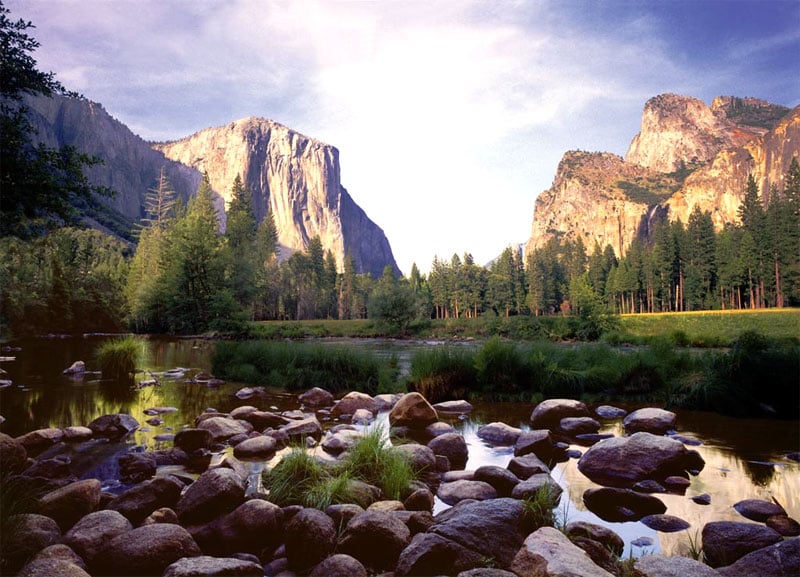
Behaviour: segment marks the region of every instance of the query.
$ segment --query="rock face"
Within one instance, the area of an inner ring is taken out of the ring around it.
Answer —
[[[709,107],[696,98],[665,94],[650,99],[645,105],[640,133],[635,136],[624,159],[612,154],[575,151],[566,152],[560,163],[552,186],[537,197],[530,238],[526,246],[526,253],[542,247],[553,237],[575,241],[580,237],[590,252],[596,240],[602,249],[609,244],[618,256],[623,255],[633,239],[647,235],[654,220],[666,218],[686,222],[695,206],[711,213],[716,230],[738,221],[737,211],[742,199],[749,173],[754,176],[762,192],[775,185],[782,191],[784,177],[793,156],[800,154],[800,108],[790,109],[754,99],[717,97]]]
[[[182,140],[155,145],[156,149],[170,159],[208,174],[212,188],[227,201],[236,175],[252,190],[257,221],[261,221],[268,211],[272,213],[277,229],[282,258],[288,257],[292,252],[306,249],[309,239],[319,235],[324,249],[332,252],[341,271],[346,254],[352,254],[358,272],[368,272],[379,276],[385,266],[390,265],[398,272],[389,244],[383,232],[352,199],[340,182],[339,152],[336,148],[300,134],[271,120],[251,117],[233,122],[225,126],[206,129]]]

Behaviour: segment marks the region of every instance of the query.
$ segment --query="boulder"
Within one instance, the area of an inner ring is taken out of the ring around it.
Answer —
[[[299,395],[298,399],[302,405],[315,408],[320,407],[327,407],[333,405],[334,397],[332,393],[319,387],[314,387]]]
[[[719,575],[715,570],[705,564],[690,558],[678,556],[670,557],[659,555],[646,555],[637,559],[634,564],[634,568],[644,577],[718,577]]]
[[[363,564],[352,556],[344,554],[335,554],[325,559],[311,570],[308,577],[368,577],[367,571]]]
[[[332,418],[339,418],[343,415],[348,415],[352,416],[359,409],[365,409],[369,411],[373,414],[377,412],[377,404],[373,397],[364,393],[356,391],[352,391],[344,396],[338,403],[336,403],[331,411]]]
[[[612,577],[614,575],[594,564],[588,554],[574,544],[561,532],[551,527],[541,527],[526,538],[522,547],[513,559],[510,570],[520,577],[574,577],[579,575],[583,577]]]
[[[234,558],[224,558],[205,556],[181,558],[168,566],[163,574],[163,577],[263,577],[264,569],[260,563]]]
[[[370,411],[366,409],[357,409],[353,414],[351,420],[352,424],[364,425],[368,424],[374,420],[374,414]]]
[[[88,440],[94,435],[90,428],[83,426],[70,426],[63,429],[63,442],[80,442]]]
[[[395,446],[392,450],[404,456],[408,461],[413,469],[418,472],[427,471],[436,471],[436,458],[433,452],[429,447],[415,443],[406,444]]]
[[[95,419],[87,425],[92,431],[95,436],[113,439],[121,439],[139,428],[139,424],[137,420],[128,414],[121,413],[119,414],[112,414],[104,415]]]
[[[103,550],[112,539],[133,529],[131,522],[118,512],[111,510],[102,510],[89,514],[78,521],[64,536],[64,543],[82,558],[88,566],[93,567],[98,554]]]
[[[17,577],[91,577],[88,573],[76,563],[67,560],[55,558],[37,558],[26,564],[24,568],[18,573]]]
[[[338,543],[338,551],[350,555],[374,571],[380,571],[393,568],[396,564],[401,551],[409,544],[411,537],[409,528],[401,521],[392,516],[389,512],[377,510],[368,510],[358,514],[350,520]]]
[[[174,440],[174,447],[179,448],[188,453],[190,453],[198,449],[206,449],[210,448],[213,439],[210,430],[199,428],[187,428],[176,433]]]
[[[256,437],[247,439],[238,444],[234,447],[234,456],[239,459],[256,459],[265,461],[269,460],[275,455],[277,444],[276,440],[269,436],[261,435]]]
[[[522,432],[521,428],[512,427],[502,422],[494,422],[482,426],[478,429],[477,436],[489,444],[495,446],[514,446]]]
[[[595,410],[595,414],[602,419],[607,420],[611,420],[623,418],[627,415],[627,411],[623,409],[617,407],[606,405],[600,405]]]
[[[197,424],[197,428],[203,429],[209,431],[213,442],[223,442],[234,436],[242,434],[247,435],[253,430],[253,426],[246,421],[219,416],[214,416],[203,420]]]
[[[487,558],[476,552],[469,549],[458,543],[447,538],[433,533],[422,532],[415,535],[408,546],[401,552],[394,572],[397,577],[424,575],[448,575],[456,572],[470,569],[484,565]]]
[[[512,572],[501,569],[486,567],[478,567],[470,570],[462,571],[457,574],[457,577],[518,577]]]
[[[16,438],[16,441],[23,446],[28,456],[35,457],[50,447],[62,441],[63,437],[63,431],[58,428],[46,428],[32,431]]]
[[[374,502],[367,507],[367,510],[372,511],[381,511],[389,513],[399,511],[404,511],[405,509],[402,501],[396,500],[380,500]]]
[[[717,573],[723,577],[755,577],[778,576],[797,576],[800,572],[800,537],[781,541],[775,544],[756,550],[745,555],[729,566],[717,568]]]
[[[27,466],[27,452],[23,444],[14,438],[4,433],[0,433],[0,471],[7,473],[16,473],[21,471]]]
[[[759,499],[746,499],[736,503],[732,506],[739,514],[748,519],[758,522],[764,522],[770,517],[780,515],[786,515],[785,509],[776,503]]]
[[[696,451],[687,449],[681,442],[644,432],[638,432],[629,437],[616,437],[603,440],[589,448],[578,461],[578,469],[591,480],[599,484],[624,487],[646,479],[663,480],[670,476],[683,474],[687,471],[695,471],[703,468],[705,462]]]
[[[676,532],[688,529],[691,525],[683,519],[675,516],[663,514],[657,514],[653,515],[647,515],[639,521],[646,526],[654,530],[665,533],[669,533]]]
[[[178,501],[176,511],[181,522],[185,524],[203,523],[214,519],[233,510],[244,501],[244,484],[241,478],[235,471],[225,468],[219,468],[206,471],[185,491]]]
[[[461,470],[465,467],[469,456],[466,442],[463,436],[457,433],[447,433],[433,438],[427,445],[435,455],[441,455],[447,457],[450,463],[451,469]]]
[[[616,522],[636,521],[648,515],[664,514],[666,510],[664,503],[654,496],[636,492],[630,489],[610,488],[587,489],[582,496],[584,503],[589,510],[605,521]]]
[[[521,481],[515,474],[508,470],[498,466],[487,465],[482,466],[475,470],[474,475],[474,480],[486,482],[494,487],[499,497],[510,497],[515,486]]]
[[[145,453],[129,453],[122,455],[118,458],[120,481],[126,484],[135,484],[152,478],[156,473],[157,465],[155,456],[151,453],[143,452]]]
[[[179,520],[176,512],[172,509],[168,507],[162,507],[155,510],[142,521],[140,525],[146,525],[158,523],[164,523],[179,524]]]
[[[322,434],[322,426],[318,419],[314,416],[310,416],[302,419],[292,421],[280,428],[279,431],[287,436],[291,440],[299,440],[303,438],[311,438],[319,440]]]
[[[550,474],[550,468],[533,453],[531,453],[518,457],[513,457],[506,468],[517,477],[522,480],[526,479],[535,474]]]
[[[784,537],[794,537],[800,535],[800,524],[796,520],[785,515],[776,515],[768,518],[765,522],[766,526],[774,530]]]
[[[422,487],[413,491],[404,499],[403,504],[404,508],[409,511],[432,511],[435,503],[435,498],[432,492],[426,487]]]
[[[647,480],[640,481],[632,485],[632,489],[638,492],[645,493],[662,493],[666,492],[666,488],[658,482],[651,479],[645,479]]]
[[[86,371],[85,362],[79,360],[74,362],[67,368],[62,371],[62,374],[75,376],[79,375],[83,375]]]
[[[60,541],[62,533],[57,523],[52,519],[46,516],[37,514],[17,514],[9,517],[4,525],[3,544],[2,557],[3,555],[4,568],[12,573],[19,569],[25,561],[43,549]]]
[[[97,554],[96,561],[99,574],[136,576],[145,575],[162,575],[168,566],[184,557],[196,557],[201,555],[201,551],[186,529],[176,524],[153,524],[139,527],[115,537]]]
[[[432,423],[438,421],[438,415],[436,411],[420,393],[412,392],[404,395],[400,398],[392,409],[389,414],[389,421],[392,426],[405,426],[415,429],[423,429]]]
[[[473,407],[467,400],[452,400],[437,403],[431,406],[438,412],[457,414],[464,414],[472,411]]]
[[[323,450],[332,455],[336,456],[351,448],[364,437],[363,433],[355,429],[342,429],[332,434],[329,432],[322,441],[321,446]]]
[[[541,473],[532,475],[519,483],[513,488],[511,496],[516,499],[524,499],[532,497],[543,490],[547,490],[549,494],[549,498],[554,508],[557,504],[563,491],[556,481],[548,473]]]
[[[584,403],[576,400],[566,399],[548,399],[538,404],[534,409],[530,418],[530,422],[532,429],[555,429],[559,426],[561,419],[568,417],[591,417],[591,413]]]
[[[562,419],[559,424],[558,430],[562,433],[570,437],[575,437],[579,435],[595,434],[599,431],[600,423],[591,417],[567,417]]]
[[[385,412],[391,410],[402,395],[402,393],[397,393],[393,394],[380,394],[375,396],[374,398],[376,402],[378,412]]]
[[[289,566],[293,571],[305,573],[333,553],[336,546],[337,533],[333,520],[324,513],[318,510],[310,508],[304,508],[292,517],[288,524],[284,528],[284,542]]]
[[[587,538],[599,543],[618,557],[622,556],[624,549],[624,542],[620,536],[612,530],[604,526],[584,521],[572,521],[567,524],[565,528],[566,535],[571,539],[580,537]]]
[[[476,500],[480,501],[488,499],[493,499],[498,496],[496,491],[492,485],[481,481],[460,480],[452,482],[446,482],[441,484],[438,489],[437,496],[446,504],[453,505],[464,500]]]
[[[548,463],[552,461],[557,453],[555,443],[549,430],[545,429],[539,429],[522,432],[515,444],[514,455],[518,457],[532,453]]]
[[[355,504],[334,504],[325,509],[325,513],[333,520],[335,525],[341,533],[353,517],[365,510],[363,507]]]
[[[289,423],[292,420],[273,412],[256,410],[241,418],[250,423],[255,430],[262,431],[271,428],[279,428]]]
[[[21,477],[25,477],[34,478],[38,477],[53,480],[58,480],[67,479],[72,476],[69,456],[61,455],[51,459],[39,459],[21,473]]]
[[[86,479],[71,483],[63,487],[50,492],[41,497],[38,502],[38,512],[55,520],[63,532],[68,530],[81,518],[96,510],[100,502],[101,484],[98,479]]]
[[[223,556],[242,552],[258,554],[265,550],[274,549],[281,542],[284,517],[283,510],[272,502],[260,499],[250,499],[228,514],[193,532],[193,536],[198,545],[205,554]]]
[[[43,549],[32,558],[31,561],[35,561],[45,559],[56,559],[68,562],[78,566],[83,570],[86,571],[87,567],[84,559],[80,556],[70,547],[64,544],[54,544]]]
[[[440,421],[438,421],[429,425],[425,429],[425,433],[428,437],[433,438],[442,435],[456,432],[455,428],[451,424]]]
[[[675,413],[657,408],[642,408],[629,413],[623,420],[623,425],[627,434],[632,434],[638,432],[646,432],[658,435],[662,435],[675,428],[677,421],[677,417]]]
[[[135,525],[139,524],[149,515],[159,508],[175,508],[183,488],[182,483],[172,476],[166,477],[158,477],[148,482],[135,486],[119,495],[108,505],[108,509],[118,512]]]
[[[708,564],[712,567],[720,567],[730,565],[749,553],[767,547],[783,540],[777,532],[765,526],[751,523],[724,521],[709,522],[703,527],[702,536],[703,550]]]

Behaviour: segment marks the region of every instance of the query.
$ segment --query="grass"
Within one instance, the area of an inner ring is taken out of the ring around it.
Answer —
[[[385,499],[400,500],[416,475],[409,463],[402,455],[392,450],[384,438],[382,429],[372,429],[355,444],[341,461],[330,466],[323,465],[302,448],[295,448],[282,459],[274,468],[263,475],[264,485],[269,489],[269,500],[280,506],[299,504],[324,510],[331,504],[354,503],[367,507],[370,503],[360,502],[362,494],[353,482],[359,481],[378,487]]]
[[[142,355],[142,343],[134,337],[125,337],[104,342],[95,352],[96,361],[102,372],[104,378],[120,380],[129,379],[136,369]]]
[[[559,500],[550,486],[546,484],[538,489],[532,496],[527,497],[522,501],[523,509],[523,514],[528,529],[532,531],[545,526],[554,527],[556,521],[554,509],[558,504]]]

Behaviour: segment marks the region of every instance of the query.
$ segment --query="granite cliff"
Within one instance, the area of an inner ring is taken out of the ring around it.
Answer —
[[[709,107],[696,98],[667,94],[651,98],[645,105],[640,132],[634,137],[624,158],[607,153],[567,152],[560,163],[552,187],[539,195],[535,203],[532,228],[526,251],[540,247],[551,238],[575,240],[580,237],[590,252],[596,241],[602,247],[611,244],[618,256],[623,254],[634,238],[647,236],[654,219],[687,220],[695,206],[710,213],[717,229],[738,221],[737,213],[749,175],[753,174],[762,192],[775,188],[782,192],[782,181],[792,157],[800,154],[800,107],[793,110],[752,98],[717,97]]]

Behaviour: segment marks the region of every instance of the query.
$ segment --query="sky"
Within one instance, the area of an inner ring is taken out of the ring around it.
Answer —
[[[650,97],[669,92],[700,98],[709,104],[716,95],[752,96],[791,107],[800,105],[800,0],[540,0],[518,1],[420,0],[344,1],[322,0],[4,0],[13,17],[32,21],[36,28],[29,31],[41,44],[34,54],[40,70],[52,71],[65,87],[103,105],[108,112],[146,140],[172,140],[249,116],[269,118],[340,149],[341,183],[372,220],[384,230],[401,270],[408,274],[414,261],[424,273],[436,256],[446,259],[469,252],[480,265],[529,237],[536,195],[551,187],[559,160],[567,150],[605,151],[623,155],[639,129],[643,107]]]

